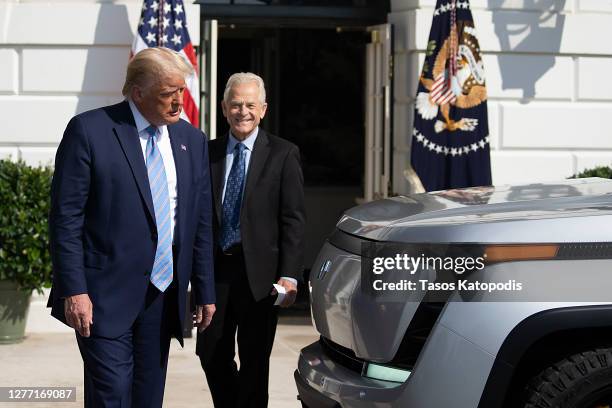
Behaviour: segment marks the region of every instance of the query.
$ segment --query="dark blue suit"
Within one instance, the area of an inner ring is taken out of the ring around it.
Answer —
[[[151,305],[159,309],[152,327],[162,323],[165,331],[182,341],[180,326],[185,312],[187,286],[190,280],[196,304],[210,304],[215,302],[212,259],[211,193],[206,136],[183,120],[168,127],[177,176],[177,211],[174,238],[174,280],[171,287],[163,295],[167,298],[160,302],[149,281],[157,243],[157,231],[147,172],[138,133],[128,103],[121,103],[76,115],[69,123],[57,152],[51,196],[52,206],[50,218],[51,251],[54,268],[53,288],[50,300],[52,315],[65,323],[63,298],[87,292],[93,304],[93,322],[91,339],[127,339],[136,345],[139,336],[157,335],[140,331],[132,331]],[[90,361],[86,355],[89,340],[77,335],[85,363],[97,364],[95,355]],[[134,355],[134,365],[138,368],[138,358],[153,358],[143,354]],[[102,346],[102,351],[111,353],[104,344],[92,345],[93,349]],[[116,383],[124,380],[115,378],[103,381]],[[129,372],[119,375],[129,381]],[[106,371],[122,369],[113,366]],[[117,367],[126,362],[117,361]]]

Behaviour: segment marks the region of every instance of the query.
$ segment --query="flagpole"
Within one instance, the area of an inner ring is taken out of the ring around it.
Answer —
[[[163,21],[164,15],[164,0],[159,0],[158,19],[158,29],[157,42],[157,46],[162,46],[165,44],[162,44],[162,40],[164,33]]]

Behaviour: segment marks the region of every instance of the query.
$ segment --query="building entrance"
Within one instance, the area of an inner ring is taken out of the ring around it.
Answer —
[[[212,138],[227,132],[228,127],[220,107],[226,81],[233,72],[249,71],[259,74],[266,83],[268,111],[261,127],[298,145],[301,152],[304,175],[307,218],[304,266],[308,272],[326,238],[343,212],[361,201],[386,196],[386,187],[389,180],[392,88],[389,73],[392,69],[389,25],[385,25],[390,8],[390,0],[195,0],[201,6],[202,124]]]
[[[356,205],[356,199],[363,196],[362,185],[364,170],[365,49],[369,36],[365,30],[344,30],[317,28],[280,28],[225,26],[219,25],[217,52],[217,101],[222,101],[225,83],[232,73],[243,71],[256,72],[266,82],[268,113],[260,125],[265,129],[298,145],[301,151],[307,208],[306,268],[310,267],[323,242],[344,210]],[[217,135],[227,133],[228,126],[220,107],[217,111]]]

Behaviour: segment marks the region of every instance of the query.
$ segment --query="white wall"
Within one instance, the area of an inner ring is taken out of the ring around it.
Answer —
[[[131,46],[143,2],[139,0],[56,0],[52,1],[34,0],[0,0],[0,119],[2,126],[0,133],[0,157],[22,158],[30,164],[52,163],[56,149],[68,120],[77,113],[122,100],[121,89]],[[186,0],[186,12],[190,37],[195,46],[199,43],[199,7]]]
[[[470,0],[484,60],[487,77],[489,118],[493,180],[494,184],[517,183],[561,179],[594,165],[612,165],[612,130],[607,124],[612,115],[612,51],[612,0]],[[395,177],[395,191],[406,192],[407,186],[401,180],[401,173],[409,161],[409,148],[416,87],[430,30],[436,0],[393,0],[390,20],[395,26]]]

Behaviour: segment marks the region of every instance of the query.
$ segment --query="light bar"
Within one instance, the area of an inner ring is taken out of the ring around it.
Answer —
[[[366,367],[364,376],[373,379],[401,383],[405,382],[409,377],[412,371],[377,364],[373,363],[366,363]]]
[[[528,244],[526,245],[492,245],[485,247],[484,255],[486,263],[515,261],[538,260],[543,260],[552,259],[556,257],[559,250],[559,244]]]

